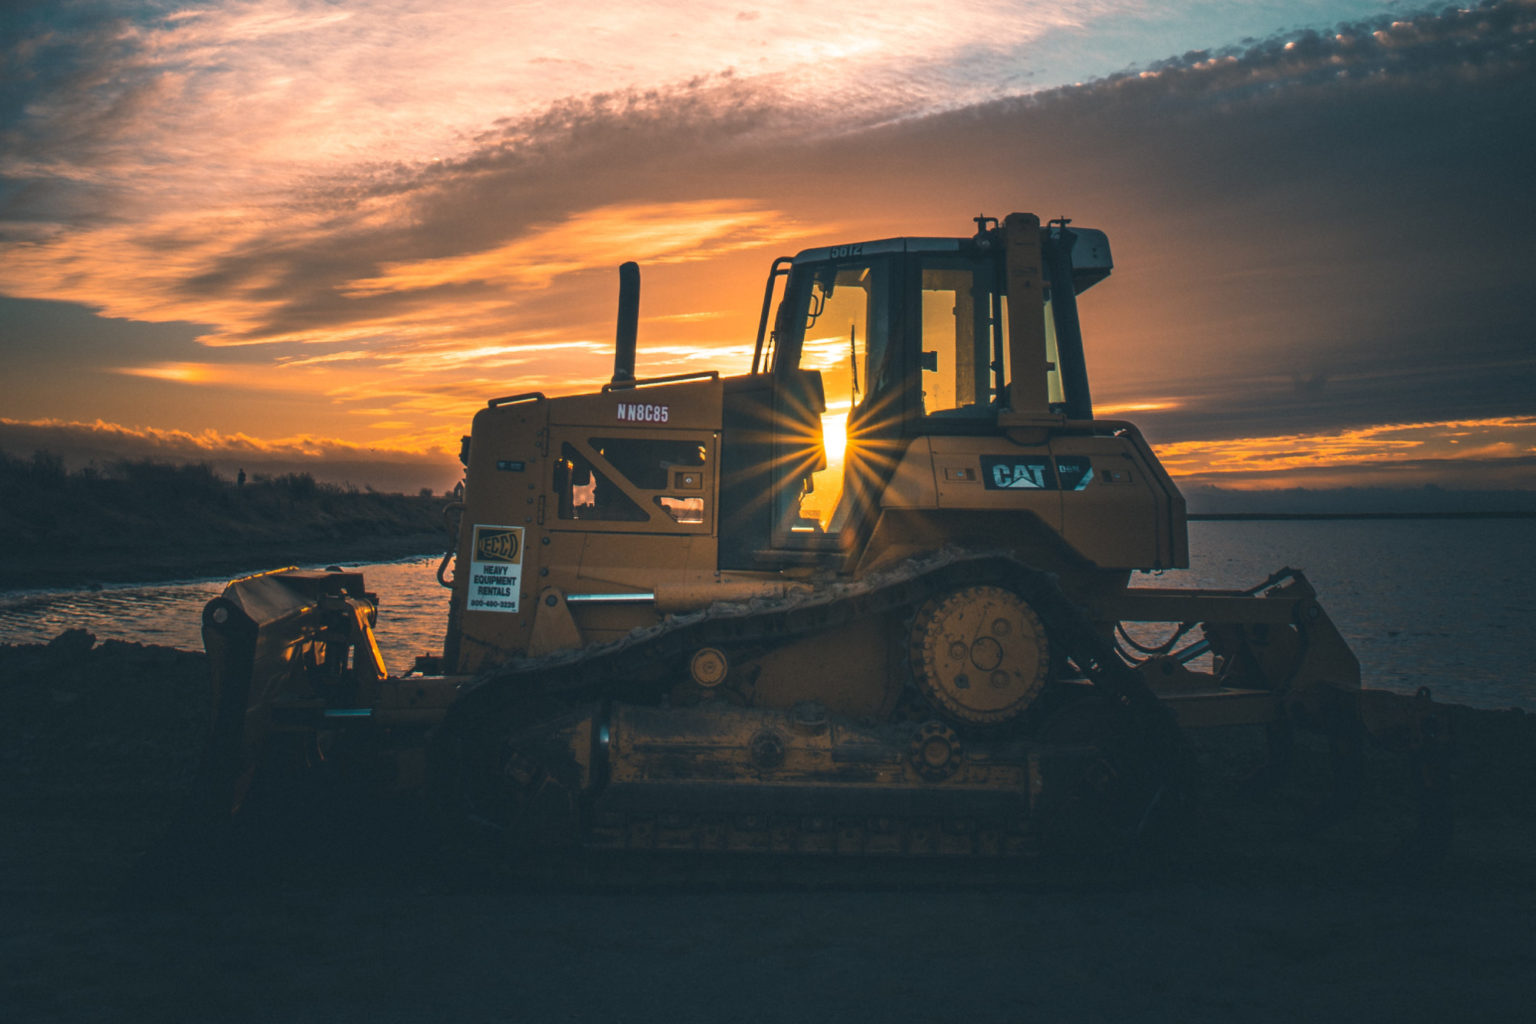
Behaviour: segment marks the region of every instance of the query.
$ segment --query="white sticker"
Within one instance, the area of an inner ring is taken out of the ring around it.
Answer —
[[[520,584],[523,555],[524,527],[476,524],[473,530],[473,549],[467,607],[469,611],[517,612],[519,608]]]
[[[669,421],[670,406],[665,405],[641,403],[618,403],[617,408],[617,419],[622,422],[665,423]]]

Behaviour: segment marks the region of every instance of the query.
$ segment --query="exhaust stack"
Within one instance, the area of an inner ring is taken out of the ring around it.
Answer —
[[[638,263],[631,261],[620,265],[620,283],[615,350],[614,371],[611,384],[615,386],[631,384],[635,381],[634,371],[635,365],[639,299],[640,295],[640,277]]]

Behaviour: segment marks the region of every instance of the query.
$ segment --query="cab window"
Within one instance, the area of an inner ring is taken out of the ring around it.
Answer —
[[[1007,365],[1005,305],[993,284],[995,276],[991,262],[947,256],[925,258],[920,269],[918,362],[920,369],[920,395],[923,414],[957,416],[984,415],[994,410],[1005,386],[1004,369]]]
[[[649,520],[649,515],[632,501],[627,495],[570,444],[562,444],[561,458],[555,462],[555,488],[558,498],[558,515],[560,519],[619,522],[643,522]]]
[[[785,495],[791,506],[780,513],[791,534],[814,534],[837,530],[836,515],[843,495],[844,469],[850,416],[874,395],[890,390],[888,262],[877,260],[850,262],[830,262],[814,267],[808,287],[801,293],[799,314],[803,328],[797,366],[820,372],[826,411],[820,416],[825,463],[807,476],[801,486]]]
[[[698,528],[707,524],[706,509],[708,444],[704,439],[602,436],[584,439],[598,458],[595,462],[570,442],[561,442],[561,457],[554,462],[554,482],[560,519],[593,522],[671,524]],[[640,495],[645,504],[637,503],[620,484],[621,480]],[[656,518],[647,507],[665,515],[665,519]]]

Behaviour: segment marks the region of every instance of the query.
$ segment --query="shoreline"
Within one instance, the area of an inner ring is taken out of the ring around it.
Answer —
[[[293,565],[391,559],[431,551],[442,552],[449,542],[444,515],[452,505],[448,498],[357,491],[325,486],[305,474],[234,485],[215,476],[204,466],[123,465],[104,475],[50,473],[45,459],[41,464],[0,464],[0,590],[84,588],[111,583],[152,583],[250,572]]]
[[[1536,511],[1503,511],[1384,512],[1257,512],[1187,513],[1187,521],[1279,521],[1302,520],[1334,521],[1339,520],[1470,520],[1493,519],[1536,519]]]
[[[447,546],[442,531],[356,538],[352,540],[316,539],[277,541],[243,545],[236,551],[199,548],[171,552],[158,548],[113,552],[111,563],[103,563],[99,551],[73,556],[27,557],[9,553],[0,565],[0,592],[46,589],[93,589],[106,584],[149,584],[226,576],[230,578],[296,565],[391,561],[416,556],[440,556]]]

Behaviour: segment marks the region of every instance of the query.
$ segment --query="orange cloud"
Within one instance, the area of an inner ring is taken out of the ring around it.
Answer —
[[[144,366],[115,368],[112,372],[135,376],[193,384],[206,384],[227,382],[236,376],[226,368],[196,363],[160,363]]]
[[[1348,484],[1350,474],[1370,474],[1374,478],[1396,469],[1417,471],[1432,463],[1508,463],[1508,470],[1529,473],[1528,461],[1536,454],[1536,415],[1482,419],[1379,425],[1337,432],[1167,443],[1157,446],[1157,453],[1170,473],[1184,480],[1234,487],[1267,487],[1290,486],[1310,478],[1331,477]]]
[[[1094,405],[1094,414],[1101,418],[1120,418],[1128,414],[1145,412],[1170,410],[1180,408],[1183,403],[1177,400],[1164,399],[1160,400],[1139,401]]]
[[[379,276],[352,281],[342,293],[355,298],[471,282],[522,288],[547,286],[556,276],[614,265],[616,253],[652,264],[677,263],[717,258],[723,254],[803,237],[804,229],[791,217],[748,200],[706,200],[689,202],[622,204],[587,210],[554,225],[547,225],[495,249],[443,258],[386,264]]]

